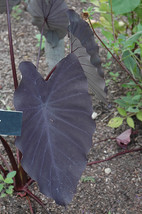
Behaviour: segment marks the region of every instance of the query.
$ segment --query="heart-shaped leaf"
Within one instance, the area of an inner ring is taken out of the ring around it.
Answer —
[[[6,0],[0,0],[0,13],[3,13],[7,11],[7,10],[6,7],[7,9],[6,4]],[[11,12],[12,7],[20,3],[22,1],[20,0],[10,0],[9,3],[9,9]]]
[[[82,67],[87,78],[89,87],[95,95],[96,94],[102,101],[106,101],[106,90],[104,78],[104,74],[101,67],[101,62],[98,51],[99,51],[99,48],[97,44],[94,39],[94,35],[91,29],[90,28],[89,24],[82,19],[80,17],[74,10],[69,10],[68,12],[70,24],[69,28],[71,40],[71,52],[73,52],[78,58]]]
[[[64,0],[30,0],[28,7],[28,10],[33,17],[32,23],[37,26],[41,33],[42,27],[43,29],[43,34],[47,40],[53,47],[57,45],[58,41],[63,38],[66,34],[67,33],[68,21],[67,10],[67,6]]]
[[[38,182],[41,192],[47,196],[52,197],[58,204],[65,205],[71,201],[79,179],[86,165],[87,160],[86,156],[92,144],[92,135],[94,131],[95,125],[91,118],[92,112],[92,106],[88,90],[86,78],[82,70],[82,68],[77,58],[74,54],[70,54],[60,62],[57,65],[55,70],[48,81],[45,81],[37,71],[35,66],[29,62],[23,62],[20,64],[20,68],[22,75],[22,80],[15,92],[14,103],[16,110],[23,111],[23,120],[22,135],[16,139],[16,145],[22,153],[22,166],[32,179]]]

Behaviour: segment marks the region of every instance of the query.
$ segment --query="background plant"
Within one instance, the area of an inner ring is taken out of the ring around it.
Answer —
[[[108,47],[112,54],[111,55],[108,51],[107,57],[109,62],[103,66],[109,70],[110,68],[112,55],[113,54],[118,58],[121,63],[123,63],[132,78],[128,77],[126,83],[121,85],[126,89],[126,95],[115,100],[114,102],[120,106],[117,109],[125,111],[125,115],[126,116],[122,115],[124,118],[120,117],[113,118],[108,125],[114,128],[119,126],[123,123],[125,117],[127,122],[129,126],[134,128],[134,123],[133,116],[136,116],[137,119],[141,120],[142,100],[142,44],[142,16],[141,12],[142,6],[142,1],[138,0],[132,3],[130,0],[126,1],[118,0],[120,1],[108,0],[91,0],[94,6],[91,12],[91,16],[93,12],[98,12],[100,15],[99,21],[91,20],[94,28],[100,28],[103,35],[105,39],[103,39],[103,43]],[[117,82],[120,78],[118,72],[114,72],[110,71],[109,74],[113,81]],[[106,82],[109,84],[110,80],[109,78]],[[121,114],[119,110],[118,113]]]

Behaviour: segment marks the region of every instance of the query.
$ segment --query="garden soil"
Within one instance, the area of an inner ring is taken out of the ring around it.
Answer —
[[[42,214],[46,213],[53,214],[131,214],[142,214],[142,154],[140,151],[126,154],[116,157],[108,161],[87,166],[81,178],[77,187],[77,191],[71,203],[66,208],[56,204],[54,200],[46,197],[40,193],[36,182],[29,189],[40,198],[46,207],[46,211],[36,202],[31,199],[31,203],[33,208],[33,213],[38,214]],[[120,76],[116,81],[111,80],[107,70],[109,69],[104,68],[105,76],[106,80],[110,80],[108,87],[108,104],[103,104],[96,99],[92,94],[93,109],[98,115],[94,122],[96,122],[96,130],[93,136],[93,142],[92,147],[88,155],[88,162],[99,160],[103,160],[117,153],[124,151],[113,139],[124,131],[129,128],[125,122],[119,129],[113,129],[107,126],[109,119],[116,115],[116,107],[113,101],[125,92],[123,90],[120,86],[124,83],[127,77],[120,67],[113,61],[112,65],[109,70],[113,72],[119,72]],[[38,54],[37,41],[35,37],[39,32],[36,27],[31,25],[31,17],[25,9],[25,5],[21,5],[22,12],[20,13],[19,17],[12,15],[12,28],[16,65],[18,70],[19,63],[24,60],[29,60],[36,64],[37,52]],[[14,89],[11,68],[8,44],[7,21],[5,14],[0,15],[0,109],[13,109],[13,95]],[[0,199],[0,214],[23,214],[30,213],[29,203],[26,197],[20,197],[15,192],[12,197],[10,196]],[[136,121],[136,129],[138,133],[131,137],[131,142],[127,148],[128,150],[138,148],[142,146],[142,132],[141,128],[142,124]],[[68,5],[79,13],[85,8],[89,7],[89,3],[80,3],[80,0],[67,1]],[[43,76],[46,76],[47,66],[44,52],[42,52],[39,64],[39,69]],[[107,53],[100,45],[100,56],[104,65],[107,61]],[[15,152],[14,140],[15,139],[6,137],[13,150]],[[0,152],[6,159],[5,151],[0,143]],[[98,20],[98,14],[94,14],[94,19]],[[18,78],[21,78],[19,70],[18,72]],[[97,30],[97,31],[101,38],[101,33]],[[68,46],[66,44],[66,52]]]

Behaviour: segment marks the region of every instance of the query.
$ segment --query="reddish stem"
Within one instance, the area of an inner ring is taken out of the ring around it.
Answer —
[[[34,214],[31,203],[30,199],[27,195],[26,198],[28,202],[30,210],[30,213],[33,214]]]
[[[29,189],[25,188],[21,188],[20,191],[24,191],[26,193],[32,198],[40,204],[46,211],[47,213],[47,211],[44,205],[40,199],[32,193]]]
[[[124,154],[133,152],[142,151],[142,147],[139,148],[130,150],[127,150],[117,153],[114,155],[103,160],[94,161],[87,164],[87,166],[94,165],[92,164],[97,164],[103,162],[108,161],[116,157]]]
[[[25,184],[24,188],[26,188],[32,184],[34,182],[36,182],[34,180],[30,178],[26,184]]]
[[[53,68],[48,75],[45,80],[47,81],[50,77],[56,68],[56,66],[54,67]]]
[[[15,63],[14,52],[13,48],[12,35],[11,26],[11,22],[9,8],[9,0],[6,0],[7,14],[8,31],[9,44],[10,50],[11,63],[13,75],[14,86],[16,90],[17,86],[18,88],[18,83],[16,69]]]

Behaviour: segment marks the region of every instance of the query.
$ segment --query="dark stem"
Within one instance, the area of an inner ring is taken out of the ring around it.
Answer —
[[[9,44],[10,50],[11,63],[13,76],[14,85],[15,89],[18,87],[18,83],[16,70],[15,61],[13,46],[12,34],[11,25],[10,13],[9,6],[9,0],[6,0],[7,14],[8,31]],[[20,151],[18,151],[20,157],[21,154]]]
[[[16,90],[17,86],[18,88],[18,83],[16,69],[15,63],[14,52],[13,48],[12,35],[11,26],[11,22],[9,8],[9,0],[6,0],[7,14],[8,31],[9,44],[10,50],[11,63],[13,75],[14,86]]]
[[[117,153],[114,155],[103,160],[94,161],[87,164],[87,166],[94,165],[92,164],[97,164],[103,162],[108,161],[116,157],[124,154],[133,152],[142,151],[142,147],[139,148],[130,150],[127,150]]]
[[[0,169],[2,172],[4,176],[5,178],[7,174],[7,173],[5,169],[0,165]]]
[[[12,170],[13,170],[17,172],[15,178],[16,186],[20,187],[21,185],[22,187],[22,183],[21,178],[19,174],[19,170],[15,159],[11,150],[11,149],[5,139],[1,136],[0,135],[0,139],[4,147],[9,159],[12,166]]]
[[[101,39],[97,34],[94,29],[92,24],[90,18],[88,17],[89,22],[92,29],[95,35],[103,45],[106,49],[111,55],[115,60],[121,67],[126,73],[127,71],[127,73],[129,76],[142,91],[142,86],[135,80],[128,70],[123,64],[123,63],[119,61],[109,49],[104,43]]]

